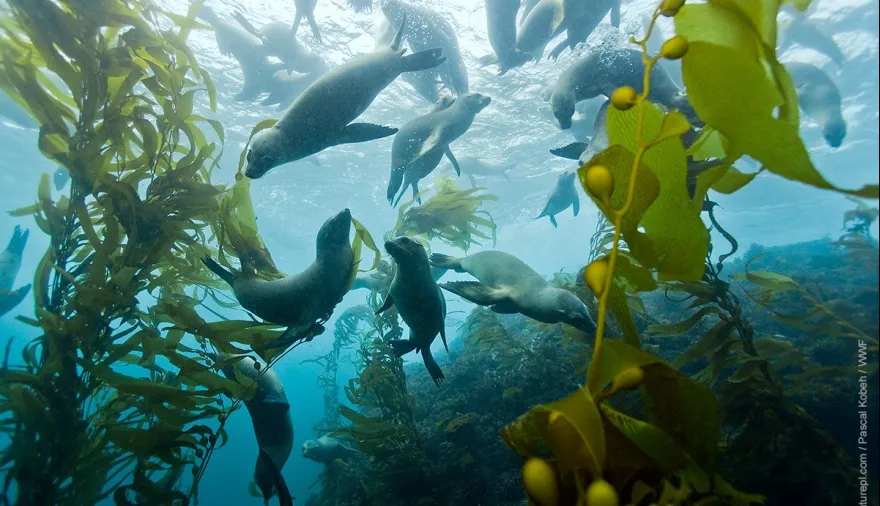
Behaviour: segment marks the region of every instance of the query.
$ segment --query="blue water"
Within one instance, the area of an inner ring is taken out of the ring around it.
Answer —
[[[498,224],[498,249],[512,253],[547,276],[558,270],[577,271],[584,263],[598,214],[581,191],[581,215],[575,218],[569,209],[558,216],[558,230],[545,219],[535,221],[560,170],[572,169],[571,162],[551,156],[547,150],[573,141],[556,127],[548,104],[541,100],[542,93],[575,58],[569,50],[556,62],[544,60],[496,77],[494,67],[479,68],[477,58],[490,53],[482,4],[473,0],[436,0],[429,4],[455,25],[470,76],[471,90],[490,95],[494,102],[478,116],[469,132],[451,146],[456,154],[473,156],[508,164],[512,181],[478,177],[477,182],[501,198],[486,207]],[[398,214],[385,201],[392,137],[373,142],[335,147],[319,153],[320,167],[302,160],[276,169],[251,185],[260,231],[279,268],[288,273],[302,271],[314,258],[314,236],[323,221],[346,206],[378,238],[394,226]],[[815,51],[795,46],[783,55],[783,61],[808,61],[827,71],[840,89],[849,134],[840,149],[826,147],[817,126],[804,116],[801,130],[814,162],[833,183],[852,188],[878,181],[878,4],[871,0],[821,1],[810,16],[832,35],[850,62],[841,70]],[[838,194],[807,187],[767,174],[733,196],[716,196],[721,207],[715,215],[742,244],[777,245],[839,235],[843,213],[854,205]],[[282,472],[294,496],[303,501],[321,466],[302,457],[299,449],[304,441],[317,436],[311,429],[323,415],[322,392],[315,382],[320,367],[300,362],[327,352],[332,345],[332,319],[326,333],[287,357],[275,367],[286,388],[296,435],[294,450]],[[220,120],[226,129],[225,156],[215,176],[215,183],[230,183],[249,132],[259,120],[279,116],[275,109],[231,99],[239,90],[242,76],[235,61],[219,55],[212,33],[196,31],[189,42],[215,80],[219,92],[217,112],[209,113],[204,96],[199,114]],[[238,410],[227,423],[231,442],[215,454],[201,484],[200,497],[203,504],[261,504],[246,493],[258,450],[246,410]],[[0,119],[0,210],[7,211],[33,204],[40,175],[55,170],[36,149],[36,132]],[[335,66],[374,47],[373,33],[382,15],[378,8],[372,13],[354,13],[340,0],[319,0],[316,14],[326,45],[317,47],[306,24],[300,30],[300,39]],[[399,126],[430,108],[400,79],[383,92],[359,121]],[[0,213],[0,241],[5,241],[16,224],[32,230],[16,286],[28,282],[49,242],[30,218],[15,218]],[[33,316],[33,301],[30,297],[14,311],[0,317],[0,337],[14,336],[13,360],[28,340],[37,336],[32,329],[14,320],[15,314]],[[291,0],[246,1],[245,15],[256,25],[273,20],[290,21],[293,17]],[[639,0],[623,5],[623,33],[637,33],[643,16],[653,8],[654,2]],[[588,42],[592,46],[623,37],[604,22]],[[367,291],[354,291],[336,308],[336,314],[365,301]],[[245,2],[207,1],[224,18]],[[341,360],[339,384],[344,384],[354,371],[347,359]],[[450,297],[449,313],[469,311],[473,306]],[[187,1],[160,1],[170,11],[185,12]],[[434,242],[434,253],[461,254],[451,247]],[[671,35],[671,26],[663,19],[663,33]],[[446,161],[436,173],[450,174]],[[432,181],[433,175],[421,183],[424,191]],[[455,339],[454,325],[448,323],[450,338]],[[435,356],[443,345],[435,341]],[[469,187],[466,177],[458,185]]]

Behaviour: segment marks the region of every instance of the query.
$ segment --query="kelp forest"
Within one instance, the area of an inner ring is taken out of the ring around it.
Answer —
[[[202,263],[207,256],[229,270],[266,280],[283,278],[259,232],[246,176],[227,186],[213,182],[226,146],[223,125],[215,119],[215,85],[186,42],[192,31],[212,29],[196,19],[201,0],[182,13],[167,12],[149,0],[8,0],[0,10],[1,89],[39,124],[39,150],[71,175],[70,194],[53,201],[49,173],[42,176],[33,206],[10,211],[16,216],[32,216],[50,242],[32,279],[34,317],[16,317],[39,333],[15,358],[10,335],[0,375],[3,488],[0,505],[197,505],[204,474],[218,448],[236,443],[225,428],[229,417],[255,396],[260,377],[314,339],[333,342],[328,354],[310,360],[323,371],[316,380],[324,393],[324,416],[314,429],[355,449],[354,457],[327,462],[305,503],[311,506],[398,505],[652,505],[853,504],[859,474],[853,427],[840,414],[853,412],[859,377],[877,392],[877,242],[869,230],[877,218],[877,186],[841,190],[821,177],[799,135],[799,110],[791,78],[776,56],[776,14],[785,2],[804,10],[810,1],[663,1],[655,10],[643,39],[630,41],[645,63],[645,90],[617,89],[607,113],[610,146],[578,169],[578,181],[600,213],[597,226],[579,272],[556,272],[550,283],[577,295],[597,321],[596,334],[478,307],[463,315],[457,329],[448,318],[449,353],[438,354],[447,378],[438,389],[420,362],[405,365],[390,343],[407,333],[394,309],[379,313],[397,267],[382,257],[370,233],[353,217],[351,285],[370,288],[365,302],[292,331],[239,310],[238,320],[221,315],[240,308],[230,289]],[[839,238],[774,248],[740,244],[715,215],[712,193],[734,194],[762,172],[852,197]],[[462,251],[495,244],[498,228],[483,204],[498,198],[482,188],[461,189],[449,177],[441,179],[400,208],[395,227],[375,237],[409,236],[428,248],[433,240]],[[648,101],[651,69],[663,58],[680,59],[689,101],[700,121]],[[672,17],[676,34],[654,55],[645,44],[658,17]],[[256,379],[231,368],[249,355],[263,361]],[[757,173],[736,167],[746,156],[760,163]],[[343,363],[355,367],[354,378],[338,374]],[[858,348],[869,358],[861,365],[854,360]],[[868,417],[878,417],[875,395]],[[259,123],[250,136],[275,124]]]

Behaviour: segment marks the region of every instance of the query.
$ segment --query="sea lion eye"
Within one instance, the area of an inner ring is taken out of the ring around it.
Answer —
[[[248,163],[251,163],[253,158],[253,150],[252,149],[247,151],[246,160]]]

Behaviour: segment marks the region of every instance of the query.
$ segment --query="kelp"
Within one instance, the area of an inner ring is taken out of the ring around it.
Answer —
[[[474,244],[480,244],[477,239],[492,240],[493,247],[496,242],[496,224],[489,213],[480,209],[484,202],[497,200],[496,196],[482,192],[484,188],[472,188],[460,191],[452,178],[437,176],[434,186],[435,192],[423,205],[415,206],[416,201],[425,195],[421,192],[416,198],[400,207],[397,222],[388,237],[407,235],[421,241],[427,247],[430,239],[437,239],[466,251]]]
[[[500,367],[507,368],[536,358],[536,354],[523,343],[521,338],[517,338],[505,329],[503,325],[499,322],[497,314],[485,307],[476,307],[468,316],[461,326],[465,333],[465,345],[479,347],[499,362]]]
[[[213,362],[213,350],[236,354],[275,338],[275,329],[249,321],[206,322],[197,312],[213,282],[198,260],[210,252],[210,237],[224,226],[221,217],[231,213],[239,222],[254,223],[242,205],[241,186],[230,191],[209,181],[225,140],[222,124],[193,112],[202,97],[213,107],[216,101],[213,83],[185,43],[202,1],[193,2],[185,16],[164,14],[148,0],[105,0],[88,8],[73,0],[11,0],[2,15],[0,88],[40,123],[38,145],[44,156],[71,174],[70,196],[52,201],[48,176],[41,179],[35,204],[13,214],[32,214],[51,242],[34,275],[35,319],[18,317],[41,334],[25,347],[21,364],[10,364],[7,356],[0,373],[0,401],[7,419],[1,426],[9,442],[1,454],[8,473],[4,482],[5,502],[11,504],[10,489],[17,489],[15,504],[93,504],[112,496],[118,504],[186,504],[192,499],[211,452],[229,439],[222,425],[239,403],[253,395],[252,382],[227,380],[219,371],[229,361]],[[188,467],[195,477],[188,491],[181,489],[180,474]],[[262,244],[252,229],[237,229],[244,241]],[[255,255],[255,269],[266,268]]]
[[[872,207],[863,201],[849,197],[848,198],[856,204],[856,208],[845,212],[843,218],[843,227],[844,232],[834,243],[847,251],[854,260],[868,268],[877,271],[880,265],[877,240],[870,235],[870,229],[880,216],[880,209]]]

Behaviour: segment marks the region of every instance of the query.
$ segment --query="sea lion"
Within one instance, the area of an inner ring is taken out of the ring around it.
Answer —
[[[29,236],[29,230],[25,229],[22,233],[21,226],[16,226],[6,249],[0,255],[0,317],[15,308],[27,295],[31,288],[31,283],[14,290],[12,289],[21,266],[22,255]]]
[[[326,72],[328,65],[322,57],[310,51],[299,43],[295,37],[291,35],[290,28],[287,24],[279,22],[270,22],[258,29],[251,24],[239,10],[233,16],[246,31],[261,39],[265,56],[276,57],[282,61],[288,71],[295,71],[301,73]]]
[[[263,44],[261,40],[241,27],[221,19],[210,7],[202,6],[198,12],[198,17],[206,21],[214,28],[215,36],[220,53],[227,56],[231,56],[238,62],[244,77],[243,89],[234,98],[239,101],[247,101],[256,99],[259,94],[264,91],[273,74],[284,67],[283,63],[274,64],[269,61],[264,51]]]
[[[500,251],[490,250],[459,258],[432,253],[430,261],[433,266],[469,273],[480,281],[450,282],[439,284],[441,288],[456,294],[476,304],[490,307],[493,312],[504,314],[520,313],[530,318],[546,323],[565,323],[585,332],[594,332],[595,325],[585,305],[572,292],[554,287],[526,264],[514,256]]]
[[[502,177],[509,181],[511,180],[508,173],[509,167],[505,164],[489,160],[484,160],[468,156],[455,157],[458,161],[460,173],[468,177],[472,186],[476,186],[475,176],[490,177]],[[455,167],[450,164],[451,168]]]
[[[333,437],[323,436],[317,439],[307,440],[302,447],[302,456],[311,460],[327,465],[333,463],[336,459],[346,460],[358,452]]]
[[[290,30],[291,35],[295,37],[302,20],[305,17],[311,28],[313,35],[319,44],[323,44],[319,28],[314,16],[314,10],[318,0],[293,0],[295,8],[295,18]]]
[[[258,456],[255,467],[254,478],[266,502],[279,493],[272,467],[280,471],[287,461],[292,450],[294,439],[294,429],[290,413],[290,405],[279,377],[272,369],[248,356],[234,364],[225,367],[221,370],[227,378],[234,381],[236,377],[233,367],[242,375],[257,382],[257,389],[253,399],[243,402],[251,418],[258,446],[263,452]],[[215,361],[226,357],[214,356]]]
[[[551,51],[549,57],[556,60],[567,47],[573,49],[578,44],[586,41],[606,15],[610,13],[610,22],[613,27],[620,28],[620,0],[593,0],[582,5],[580,13],[575,21],[568,24],[566,31],[566,38]]]
[[[356,277],[350,291],[367,288],[371,291],[380,292],[390,283],[389,277],[393,277],[393,272],[390,267],[381,267],[375,272],[367,274],[360,274]],[[431,275],[435,282],[440,280],[448,270],[431,267]],[[388,265],[383,259],[382,263]]]
[[[522,5],[522,14],[519,20],[519,25],[521,26],[531,11],[537,4],[539,0],[523,0]]]
[[[247,158],[246,175],[253,179],[259,178],[274,167],[306,157],[338,144],[363,142],[393,135],[398,129],[367,123],[351,123],[366,110],[378,94],[402,73],[433,68],[443,62],[439,48],[404,56],[399,47],[405,24],[403,23],[390,48],[358,56],[318,78],[291,105],[276,124],[253,139]]]
[[[644,68],[641,51],[625,48],[594,51],[577,61],[561,74],[554,88],[550,99],[554,114],[561,129],[569,129],[577,101],[590,99],[600,95],[610,97],[614,90],[622,86],[630,86],[641,92],[644,74]],[[649,99],[669,107],[677,108],[687,115],[693,111],[683,94],[664,70],[657,68],[651,74]]]
[[[799,104],[804,113],[817,123],[822,130],[826,142],[832,147],[836,148],[841,145],[846,135],[847,127],[841,111],[841,97],[837,87],[827,74],[813,65],[804,63],[788,63],[786,67],[796,87]]]
[[[785,29],[783,31],[778,43],[778,49],[782,50],[786,49],[795,44],[815,50],[827,56],[837,65],[841,68],[846,62],[846,58],[840,48],[836,43],[833,38],[823,33],[814,23],[804,16],[796,14],[792,18]]]
[[[610,143],[607,128],[607,112],[611,101],[606,99],[597,112],[593,124],[592,132],[587,142],[575,142],[563,147],[549,150],[553,154],[567,159],[578,160],[579,165],[583,165],[588,162],[596,155],[607,149]]]
[[[554,216],[571,206],[575,217],[579,212],[579,197],[575,186],[576,172],[572,171],[565,171],[559,175],[555,186],[549,195],[547,202],[540,214],[535,219],[548,216],[554,228],[559,227]]]
[[[469,91],[469,82],[467,70],[459,48],[456,32],[452,25],[438,13],[426,8],[409,4],[399,0],[385,0],[382,6],[383,13],[393,27],[398,28],[406,18],[409,27],[405,35],[406,40],[410,48],[416,52],[436,48],[441,48],[446,61],[437,68],[441,81],[455,94],[461,96]]]
[[[230,285],[238,302],[247,310],[264,320],[274,324],[288,326],[288,331],[273,347],[289,344],[302,335],[327,321],[347,291],[354,257],[349,240],[352,216],[348,208],[324,222],[316,236],[316,259],[303,271],[278,280],[266,281],[248,272],[230,272],[208,257],[202,259],[206,266]]]
[[[262,105],[277,105],[277,110],[285,110],[293,101],[298,96],[324,73],[319,72],[305,73],[307,74],[294,72],[292,74],[285,70],[278,70],[272,77],[271,81],[266,88],[270,95],[262,101]]]
[[[393,305],[410,330],[409,340],[392,340],[391,344],[397,357],[414,350],[421,353],[426,367],[435,384],[439,387],[444,378],[443,372],[434,359],[430,349],[431,344],[439,334],[448,353],[445,331],[446,302],[437,284],[433,279],[426,251],[421,244],[405,236],[385,242],[385,249],[394,260],[397,267],[386,298],[376,314],[382,313]]]
[[[519,51],[515,48],[516,44],[516,19],[520,4],[520,0],[486,0],[485,4],[487,21],[487,26],[489,41],[495,53],[494,58],[490,56],[481,58],[483,65],[497,62],[499,67],[498,76],[504,75],[509,69],[521,66],[533,58],[530,54]]]
[[[439,87],[442,83],[440,79],[437,67],[427,70],[412,72],[408,72],[401,74],[401,78],[406,82],[421,96],[433,105],[440,100]],[[388,20],[383,16],[380,21],[378,30],[375,39],[375,45],[374,50],[378,50],[390,46],[395,35],[394,28]]]
[[[396,133],[392,146],[392,156],[391,175],[387,192],[387,198],[395,207],[404,194],[407,187],[412,187],[414,199],[418,193],[418,182],[436,168],[445,153],[454,167],[458,164],[448,145],[465,133],[473,122],[476,115],[492,101],[490,97],[476,93],[468,93],[456,99],[449,105],[443,101],[431,112],[407,123]]]

